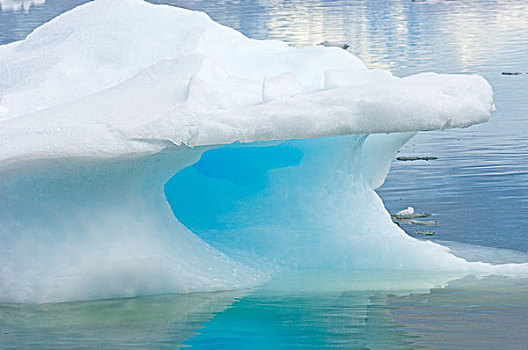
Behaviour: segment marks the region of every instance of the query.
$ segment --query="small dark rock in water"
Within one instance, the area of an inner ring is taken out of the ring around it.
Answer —
[[[502,72],[502,75],[519,75],[523,73],[520,72]]]
[[[425,231],[416,231],[417,234],[421,234],[425,235],[432,236],[436,234],[435,232]]]
[[[424,157],[412,156],[402,156],[395,158],[400,161],[410,161],[423,160],[427,161],[431,160],[435,160],[439,158],[438,157],[428,156]]]
[[[338,47],[346,50],[347,48],[348,50],[349,46],[347,43],[331,42],[327,41],[324,41],[319,44],[320,45],[327,47]]]

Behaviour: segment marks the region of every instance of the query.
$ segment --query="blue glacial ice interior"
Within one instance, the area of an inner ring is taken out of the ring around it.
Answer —
[[[413,133],[402,134],[342,136],[317,139],[235,144],[206,151],[198,162],[177,173],[165,186],[165,193],[176,217],[187,227],[213,246],[245,257],[254,256],[254,262],[266,262],[289,267],[339,267],[351,266],[369,268],[368,257],[359,253],[366,247],[353,240],[367,242],[373,240],[387,228],[373,230],[381,218],[386,221],[386,212],[377,207],[379,200],[370,186],[373,182],[377,186],[381,184],[388,169],[388,163],[398,149]],[[377,250],[369,253],[383,256],[382,252]]]
[[[291,269],[335,269],[347,271],[383,271],[390,270],[425,271],[436,270],[442,284],[441,271],[457,275],[498,273],[523,274],[525,264],[494,265],[468,262],[451,254],[443,246],[411,238],[395,225],[373,189],[382,183],[388,170],[388,163],[395,153],[414,133],[390,134],[341,136],[315,139],[228,145],[220,148],[202,147],[170,147],[154,155],[121,157],[116,159],[59,159],[34,161],[30,164],[12,165],[2,176],[0,204],[5,208],[1,214],[3,232],[16,231],[17,235],[2,235],[2,285],[1,296],[4,301],[24,301],[43,302],[241,288],[262,283],[276,272]],[[165,196],[169,198],[174,216]]]

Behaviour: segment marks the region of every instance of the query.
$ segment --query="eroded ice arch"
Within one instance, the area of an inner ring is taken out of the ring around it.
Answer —
[[[269,265],[280,266],[391,269],[429,269],[467,272],[493,270],[489,264],[471,264],[450,254],[446,248],[412,239],[394,225],[373,189],[384,181],[392,155],[416,131],[468,126],[488,120],[493,106],[492,87],[480,76],[423,74],[398,79],[386,71],[366,68],[360,60],[342,49],[321,47],[294,48],[280,42],[251,40],[236,31],[213,22],[205,14],[133,0],[99,0],[81,6],[41,26],[22,41],[0,47],[0,301],[55,301],[236,288],[261,282]],[[164,184],[178,171],[183,204],[196,193],[191,187],[201,183],[210,190],[201,201],[210,204],[223,191],[232,191],[224,198],[228,204],[244,201],[244,208],[233,206],[229,211],[234,220],[208,229],[207,236],[197,237],[174,217],[164,195]],[[231,184],[243,187],[233,169],[220,176],[215,172],[245,147],[257,166],[245,170],[246,179],[260,178],[259,189],[249,195],[230,189]],[[206,151],[211,162],[193,166]],[[272,161],[257,150],[264,147],[271,150]]]

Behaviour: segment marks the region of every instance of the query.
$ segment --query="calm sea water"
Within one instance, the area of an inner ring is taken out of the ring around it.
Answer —
[[[196,0],[192,1],[152,1],[205,11],[215,20],[238,30],[253,38],[281,39],[297,46],[317,44],[325,40],[349,43],[350,49],[371,67],[386,68],[400,76],[426,71],[453,73],[478,73],[487,78],[494,88],[497,109],[490,122],[466,129],[421,133],[400,151],[401,155],[439,157],[435,161],[394,162],[386,183],[378,192],[391,213],[412,205],[419,211],[430,212],[440,225],[431,229],[437,235],[424,238],[415,232],[423,228],[409,225],[402,226],[409,234],[424,239],[438,240],[468,252],[467,245],[518,250],[515,256],[509,251],[476,249],[475,260],[481,255],[500,261],[502,255],[524,262],[528,251],[528,32],[528,2],[503,0],[429,1],[419,3],[408,0],[304,1],[273,1],[269,0],[231,1]],[[477,348],[528,348],[528,281],[496,279],[481,281],[465,279],[425,294],[370,291],[351,291],[341,285],[332,290],[278,290],[268,287],[246,291],[167,296],[49,305],[0,305],[0,348],[173,348],[181,345],[202,348],[294,348],[412,349],[423,346],[442,349]],[[28,11],[13,11],[3,7],[0,13],[0,44],[22,39],[37,26],[84,1],[66,0],[49,0],[44,4],[32,6]],[[504,72],[524,73],[504,76]]]

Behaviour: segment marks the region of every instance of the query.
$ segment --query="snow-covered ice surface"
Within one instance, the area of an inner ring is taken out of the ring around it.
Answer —
[[[423,74],[399,78],[386,71],[368,68],[356,57],[342,49],[317,46],[296,49],[281,42],[251,40],[232,29],[217,24],[202,13],[132,0],[98,0],[72,10],[39,27],[24,40],[0,47],[0,301],[44,302],[239,288],[259,283],[278,268],[328,268],[372,270],[441,270],[461,274],[526,274],[526,264],[493,265],[460,259],[438,244],[414,240],[394,225],[374,189],[382,185],[395,152],[418,131],[468,126],[488,120],[494,105],[491,86],[480,76]],[[173,208],[179,222],[164,198],[164,186],[175,173],[173,190],[181,194],[181,205]],[[194,225],[203,225],[200,238],[190,231]]]
[[[164,142],[194,146],[247,141],[299,138],[341,134],[413,131],[466,126],[488,120],[492,103],[492,88],[480,76],[422,74],[400,79],[385,71],[367,69],[358,58],[341,49],[316,46],[298,49],[281,42],[251,40],[230,28],[215,23],[204,14],[166,6],[155,6],[136,0],[100,1],[79,7],[38,28],[23,41],[3,46],[0,51],[2,130],[2,162],[22,157],[97,156],[159,151],[165,147]]]

